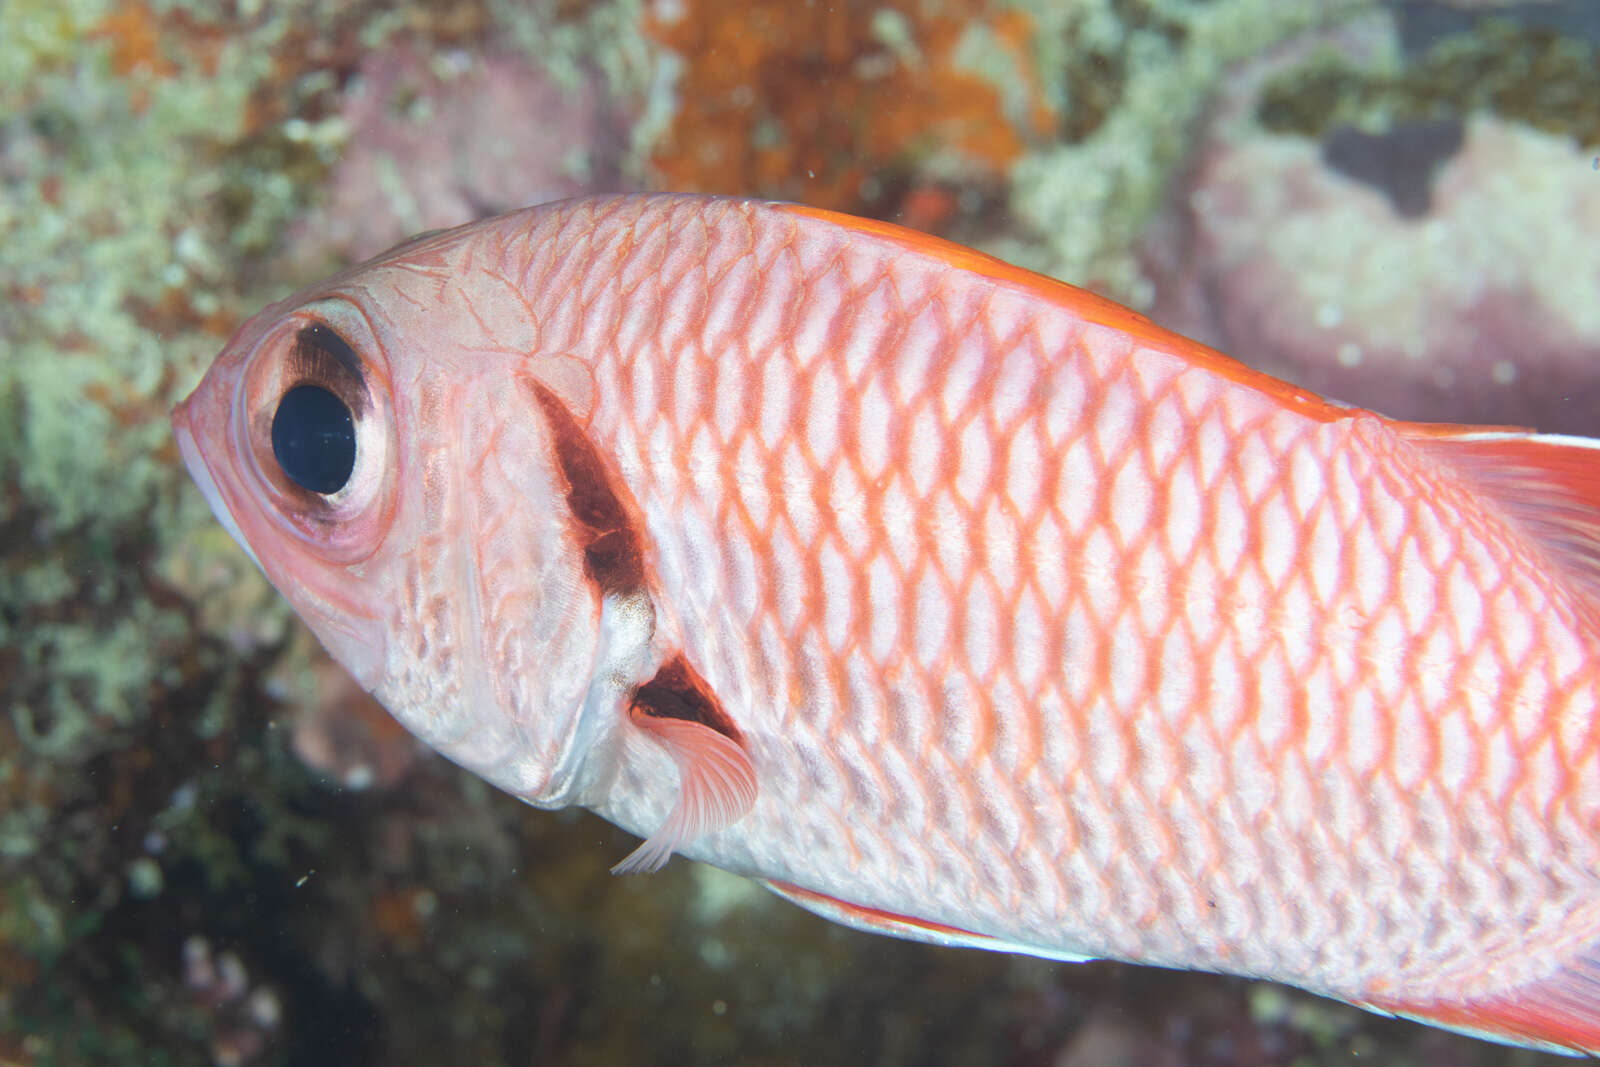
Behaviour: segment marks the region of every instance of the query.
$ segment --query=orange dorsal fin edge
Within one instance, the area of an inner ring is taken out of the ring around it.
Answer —
[[[1600,616],[1600,440],[1505,429],[1475,429],[1396,423],[1400,433],[1442,463],[1454,469],[1501,508],[1564,572]]]
[[[994,280],[1069,310],[1083,321],[1118,331],[1140,345],[1179,356],[1218,375],[1267,394],[1301,414],[1325,422],[1347,417],[1351,411],[1297,386],[1254,369],[1221,352],[1156,324],[1149,318],[1109,298],[938,237],[891,223],[797,204],[771,203],[772,208],[792,215],[833,224],[851,232],[885,240],[909,252],[930,257],[949,267]]]

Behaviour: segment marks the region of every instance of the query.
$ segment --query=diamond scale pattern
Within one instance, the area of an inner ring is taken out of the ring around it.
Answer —
[[[1567,598],[1496,511],[1375,416],[1317,418],[1173,348],[1093,323],[1072,308],[871,235],[755,204],[618,200],[545,236],[544,275],[520,278],[524,291],[569,294],[534,313],[542,350],[586,353],[596,385],[589,429],[613,454],[646,519],[661,612],[750,741],[762,789],[754,811],[707,847],[718,862],[868,905],[1039,947],[1267,975],[1346,997],[1504,984],[1529,957],[1528,939],[1568,937],[1556,919],[1594,897],[1600,861],[1596,645]]]

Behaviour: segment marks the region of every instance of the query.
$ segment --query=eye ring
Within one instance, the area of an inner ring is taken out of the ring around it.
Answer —
[[[351,302],[329,297],[300,307],[286,315],[258,341],[239,383],[234,426],[239,452],[262,491],[262,508],[269,520],[295,537],[307,549],[333,563],[354,563],[375,551],[392,518],[397,478],[393,465],[398,453],[387,361],[368,320]]]

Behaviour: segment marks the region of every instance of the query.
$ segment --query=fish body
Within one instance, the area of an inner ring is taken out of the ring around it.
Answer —
[[[1511,430],[1411,424],[1336,405],[1251,370],[1109,302],[970,251],[880,223],[748,200],[653,195],[564,201],[426,236],[272,306],[245,325],[174,419],[183,456],[218,515],[334,654],[406,727],[451,759],[537,806],[583,805],[648,840],[622,867],[648,870],[675,851],[751,877],[840,922],[930,941],[1258,976],[1511,1043],[1572,1052],[1600,1047],[1600,443]]]

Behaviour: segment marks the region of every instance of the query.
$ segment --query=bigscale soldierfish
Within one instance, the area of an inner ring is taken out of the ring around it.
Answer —
[[[647,840],[619,869],[653,869],[675,851],[760,880],[800,904],[847,924],[919,939],[1073,959],[1101,957],[1262,977],[1501,1041],[1560,1051],[1600,1051],[1600,441],[1400,422],[1326,402],[1155,326],[1120,306],[968,250],[882,223],[751,200],[649,195],[562,201],[420,238],[266,309],[246,323],[173,418],[184,459],[218,516],[342,664],[430,746],[535,806],[584,805]]]

